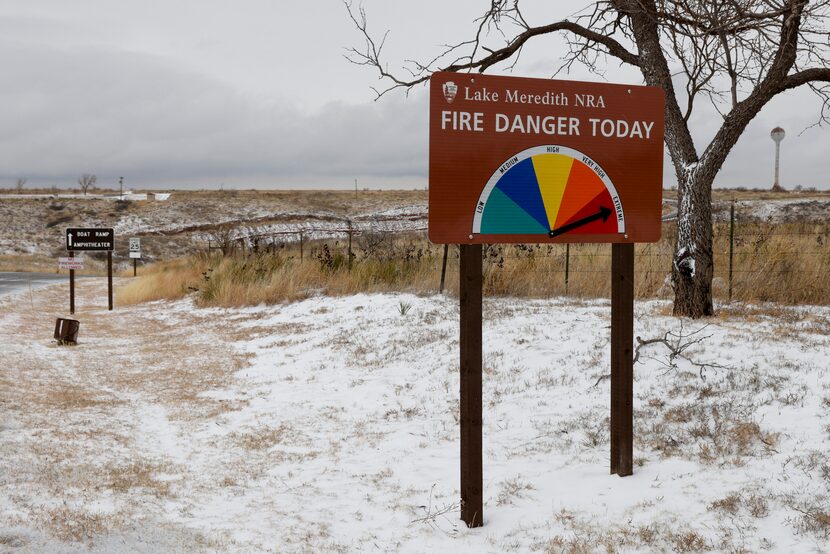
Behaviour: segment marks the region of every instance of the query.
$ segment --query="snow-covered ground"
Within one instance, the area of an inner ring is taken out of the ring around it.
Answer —
[[[60,348],[49,341],[66,292],[58,286],[0,300],[0,453],[0,550],[14,552],[72,551],[131,552],[330,552],[554,552],[633,551],[821,552],[830,550],[830,374],[830,308],[738,307],[706,322],[680,321],[667,315],[666,302],[637,303],[635,334],[645,339],[679,336],[689,345],[673,366],[662,343],[642,348],[635,369],[635,473],[624,478],[608,475],[609,303],[604,301],[489,299],[485,301],[484,449],[485,527],[469,530],[458,519],[458,300],[441,296],[373,295],[313,299],[286,305],[240,309],[196,309],[189,300],[106,310],[101,283],[91,279],[79,285],[80,345]]]

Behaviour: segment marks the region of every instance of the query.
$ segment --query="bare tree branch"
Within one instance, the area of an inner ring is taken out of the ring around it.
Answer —
[[[691,358],[687,352],[689,348],[704,341],[713,335],[700,335],[708,326],[702,327],[688,334],[684,333],[683,322],[677,332],[669,330],[661,337],[643,340],[640,336],[635,337],[637,342],[633,363],[638,363],[643,348],[654,344],[663,344],[669,351],[666,361],[658,360],[669,369],[678,369],[677,360],[681,359],[698,368],[700,378],[705,379],[704,371],[708,369],[723,369],[727,367],[713,361],[699,362]]]
[[[632,66],[639,66],[639,57],[629,51],[613,37],[599,33],[570,21],[563,21],[536,27],[530,27],[518,11],[508,16],[504,15],[504,1],[494,1],[493,6],[480,20],[475,38],[455,44],[445,46],[445,50],[427,63],[420,63],[409,60],[415,68],[410,79],[401,78],[390,72],[381,58],[382,49],[388,33],[386,32],[379,44],[372,37],[368,30],[365,11],[360,6],[355,14],[351,1],[344,0],[344,4],[350,17],[356,28],[363,36],[365,43],[364,49],[349,48],[345,56],[348,61],[357,65],[375,67],[381,79],[390,80],[393,84],[384,90],[373,89],[376,95],[376,99],[393,90],[400,88],[410,89],[414,86],[428,81],[434,71],[468,71],[475,70],[482,73],[491,67],[518,55],[525,44],[534,37],[564,31],[583,38],[587,44],[598,44],[603,46],[609,54]],[[483,34],[489,22],[497,28],[501,17],[507,17],[523,26],[524,30],[515,36],[502,48],[490,49],[482,45]],[[439,63],[464,48],[471,48],[471,53],[458,56],[448,63]],[[487,55],[477,57],[479,50],[487,51]]]
[[[84,174],[78,179],[78,183],[84,195],[86,195],[89,189],[94,187],[97,180],[97,176],[93,174]]]
[[[530,24],[519,8],[520,0],[491,0],[489,8],[475,22],[475,32],[469,40],[448,44],[441,53],[424,64],[408,60],[409,77],[397,77],[381,57],[386,34],[377,42],[369,32],[363,8],[354,9],[350,0],[343,0],[350,17],[365,42],[363,49],[350,48],[345,57],[354,63],[374,68],[387,87],[374,90],[377,98],[396,88],[408,89],[429,80],[432,71],[485,71],[500,63],[513,68],[525,45],[533,38],[560,32],[565,38],[568,51],[552,60],[557,74],[579,64],[600,75],[608,56],[640,70],[645,84],[665,90],[665,140],[678,180],[678,227],[672,275],[675,298],[674,314],[700,317],[713,314],[712,293],[713,259],[711,208],[712,185],[724,161],[749,123],[778,93],[807,85],[821,100],[817,125],[830,121],[830,37],[830,0],[594,0],[588,9],[567,19],[540,25]],[[724,119],[719,129],[700,154],[687,123],[705,98]]]

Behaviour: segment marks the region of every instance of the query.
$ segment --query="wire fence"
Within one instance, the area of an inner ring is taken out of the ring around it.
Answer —
[[[741,217],[733,205],[728,221],[715,223],[713,227],[713,295],[723,301],[742,300],[830,303],[830,283],[827,276],[830,265],[830,224],[820,221],[778,223]],[[326,227],[299,227],[295,229],[238,236],[211,237],[207,241],[208,251],[280,254],[329,265],[337,255],[344,261],[340,266],[350,271],[358,264],[380,260],[400,264],[426,264],[434,270],[436,288],[443,290],[444,284],[453,281],[447,275],[458,271],[458,248],[430,243],[426,234],[427,228],[413,223],[399,228],[363,228],[346,221],[342,225]],[[547,288],[525,285],[536,290],[590,296],[603,296],[610,290],[611,247],[607,244],[497,244],[485,245],[483,252],[486,279],[493,290],[511,293],[510,279],[516,287],[532,278],[552,281]],[[674,222],[666,222],[660,242],[636,245],[637,293],[639,297],[670,296],[676,229]]]

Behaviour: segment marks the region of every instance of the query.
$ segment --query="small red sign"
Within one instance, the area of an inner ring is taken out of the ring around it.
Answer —
[[[68,270],[84,270],[84,258],[74,257],[58,257],[58,263],[59,269]]]

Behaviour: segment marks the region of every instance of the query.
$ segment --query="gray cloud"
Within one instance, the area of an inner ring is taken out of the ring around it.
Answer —
[[[55,3],[42,9],[20,7],[17,14],[0,15],[0,65],[4,71],[0,93],[0,185],[10,186],[17,177],[27,177],[31,185],[73,185],[80,173],[97,173],[100,184],[112,184],[122,174],[132,186],[213,186],[350,187],[356,177],[365,186],[425,186],[427,179],[427,101],[425,88],[413,91],[408,99],[397,93],[371,103],[368,86],[375,83],[375,74],[349,65],[342,59],[342,45],[360,42],[336,1],[323,10],[320,34],[310,43],[304,34],[273,18],[282,12],[271,3],[258,0],[256,9],[230,22],[225,35],[223,21],[237,12],[223,2],[191,3],[188,8],[173,7],[155,24],[155,15],[142,4],[130,3],[127,17],[106,7],[105,1],[74,8]],[[830,177],[825,160],[830,144],[826,127],[798,133],[816,120],[820,104],[806,91],[797,91],[775,100],[749,125],[715,182],[721,186],[771,186],[773,145],[768,130],[779,124],[789,132],[782,146],[782,184],[830,188]],[[427,35],[440,32],[441,40],[465,36],[462,29],[432,29],[425,9],[422,21],[395,22],[399,9],[379,2],[369,14],[385,15],[392,30],[390,45],[396,54],[418,56]],[[515,75],[546,77],[556,68],[551,53],[559,40],[553,37],[527,49]],[[718,114],[704,108],[691,123],[700,150],[720,123]],[[639,74],[611,66],[606,76],[610,81],[640,83]],[[287,11],[298,22],[320,8],[297,3]],[[456,20],[467,22],[468,7],[454,6]],[[675,183],[671,165],[665,160],[665,185]],[[271,43],[265,31],[272,26],[283,40]],[[567,78],[597,80],[579,69]],[[192,15],[198,23],[184,27]]]
[[[0,64],[9,70],[0,88],[0,102],[11,109],[0,110],[0,178],[11,180],[23,174],[34,180],[71,183],[83,172],[94,172],[103,178],[129,174],[134,183],[212,184],[217,182],[285,185],[317,183],[331,184],[355,178],[372,182],[411,180],[413,185],[422,186],[426,176],[426,95],[416,92],[407,100],[395,97],[383,102],[358,105],[331,103],[313,112],[303,112],[284,100],[247,97],[226,84],[175,66],[164,59],[145,54],[89,48],[58,49],[7,43],[0,50]],[[26,58],[27,64],[14,63]]]

